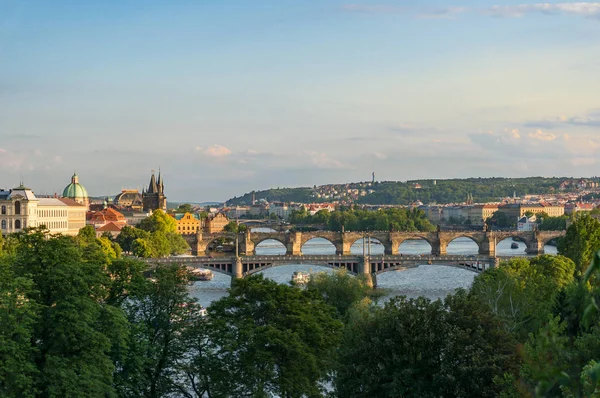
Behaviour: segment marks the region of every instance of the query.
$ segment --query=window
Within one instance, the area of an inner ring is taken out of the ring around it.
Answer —
[[[14,205],[15,207],[15,214],[19,215],[20,213],[21,215],[21,203],[18,201],[16,201]]]
[[[21,229],[21,221],[19,220],[15,220],[15,229]]]
[[[1,229],[6,230],[6,225],[7,227],[6,220],[2,220],[1,223]]]
[[[7,206],[3,205],[1,207],[1,214],[4,215],[6,214],[6,207]]]

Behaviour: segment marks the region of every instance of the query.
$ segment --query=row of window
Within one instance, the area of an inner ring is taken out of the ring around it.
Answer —
[[[25,228],[27,227],[26,222],[24,219],[21,223],[21,220],[15,220],[14,225],[14,228],[17,229]],[[13,226],[12,220],[9,220],[7,225],[7,220],[2,220],[0,226],[1,229],[6,230],[8,224],[10,230]]]
[[[49,229],[65,229],[69,226],[67,221],[50,221],[43,224]],[[9,229],[13,230],[13,220],[2,220],[0,223],[0,229],[4,230]],[[27,228],[27,224],[26,220],[20,221],[22,220],[14,220],[14,229],[21,229]]]
[[[37,213],[38,217],[67,217],[67,210],[40,210],[38,209]]]
[[[14,214],[18,215],[21,214],[21,203],[18,201],[17,200],[14,204]],[[5,215],[7,214],[7,209],[6,205],[2,205],[0,208],[0,214]]]

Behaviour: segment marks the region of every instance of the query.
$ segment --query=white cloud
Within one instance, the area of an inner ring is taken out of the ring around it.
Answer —
[[[374,154],[373,152],[373,156],[374,156],[378,159],[383,160],[387,159],[387,155],[379,152],[375,152]]]
[[[231,155],[232,151],[228,148],[224,146],[216,144],[205,148],[198,146],[195,149],[195,151],[199,152],[205,155],[213,157],[223,157]]]
[[[553,141],[556,139],[556,135],[551,133],[545,132],[543,132],[543,131],[539,129],[534,132],[529,133],[528,135],[530,138],[542,141]]]
[[[1,148],[0,149],[0,153],[6,153],[7,151],[5,149]]]
[[[600,17],[600,2],[580,2],[568,3],[565,2],[561,3],[543,3],[512,5],[496,5],[485,8],[453,7],[441,7],[437,8],[419,7],[401,7],[385,5],[347,4],[342,7],[343,10],[351,12],[375,13],[384,14],[412,14],[420,17],[433,18],[447,18],[468,12],[497,17],[519,18],[534,13],[552,15],[568,14],[589,17]]]
[[[302,157],[308,157],[309,161],[315,166],[319,168],[328,169],[334,169],[349,168],[341,162],[335,159],[329,157],[326,153],[314,151],[306,151],[301,154]]]

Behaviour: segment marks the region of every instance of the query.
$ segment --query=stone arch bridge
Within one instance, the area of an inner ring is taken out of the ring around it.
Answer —
[[[474,241],[478,246],[478,254],[494,257],[496,253],[496,243],[508,238],[512,238],[526,243],[526,253],[535,255],[544,253],[544,246],[552,240],[565,235],[565,231],[530,231],[526,232],[514,231],[448,231],[426,232],[390,232],[380,231],[358,232],[340,232],[326,231],[304,232],[247,232],[238,234],[226,233],[205,234],[201,232],[197,234],[184,236],[192,250],[192,254],[204,257],[210,244],[220,239],[237,239],[240,253],[250,256],[254,255],[256,246],[265,240],[274,240],[284,244],[288,256],[302,256],[302,246],[310,240],[316,238],[322,238],[330,242],[335,246],[337,255],[351,255],[351,246],[356,242],[366,237],[378,240],[384,247],[384,254],[389,255],[397,255],[401,243],[407,240],[423,239],[431,245],[433,255],[437,256],[446,255],[448,244],[455,239],[465,237]]]

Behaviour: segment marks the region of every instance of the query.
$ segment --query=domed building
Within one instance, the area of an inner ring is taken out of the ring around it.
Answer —
[[[74,173],[71,179],[71,183],[64,188],[62,196],[65,198],[68,198],[73,200],[78,203],[84,205],[89,209],[89,200],[87,191],[79,182],[78,176]]]

